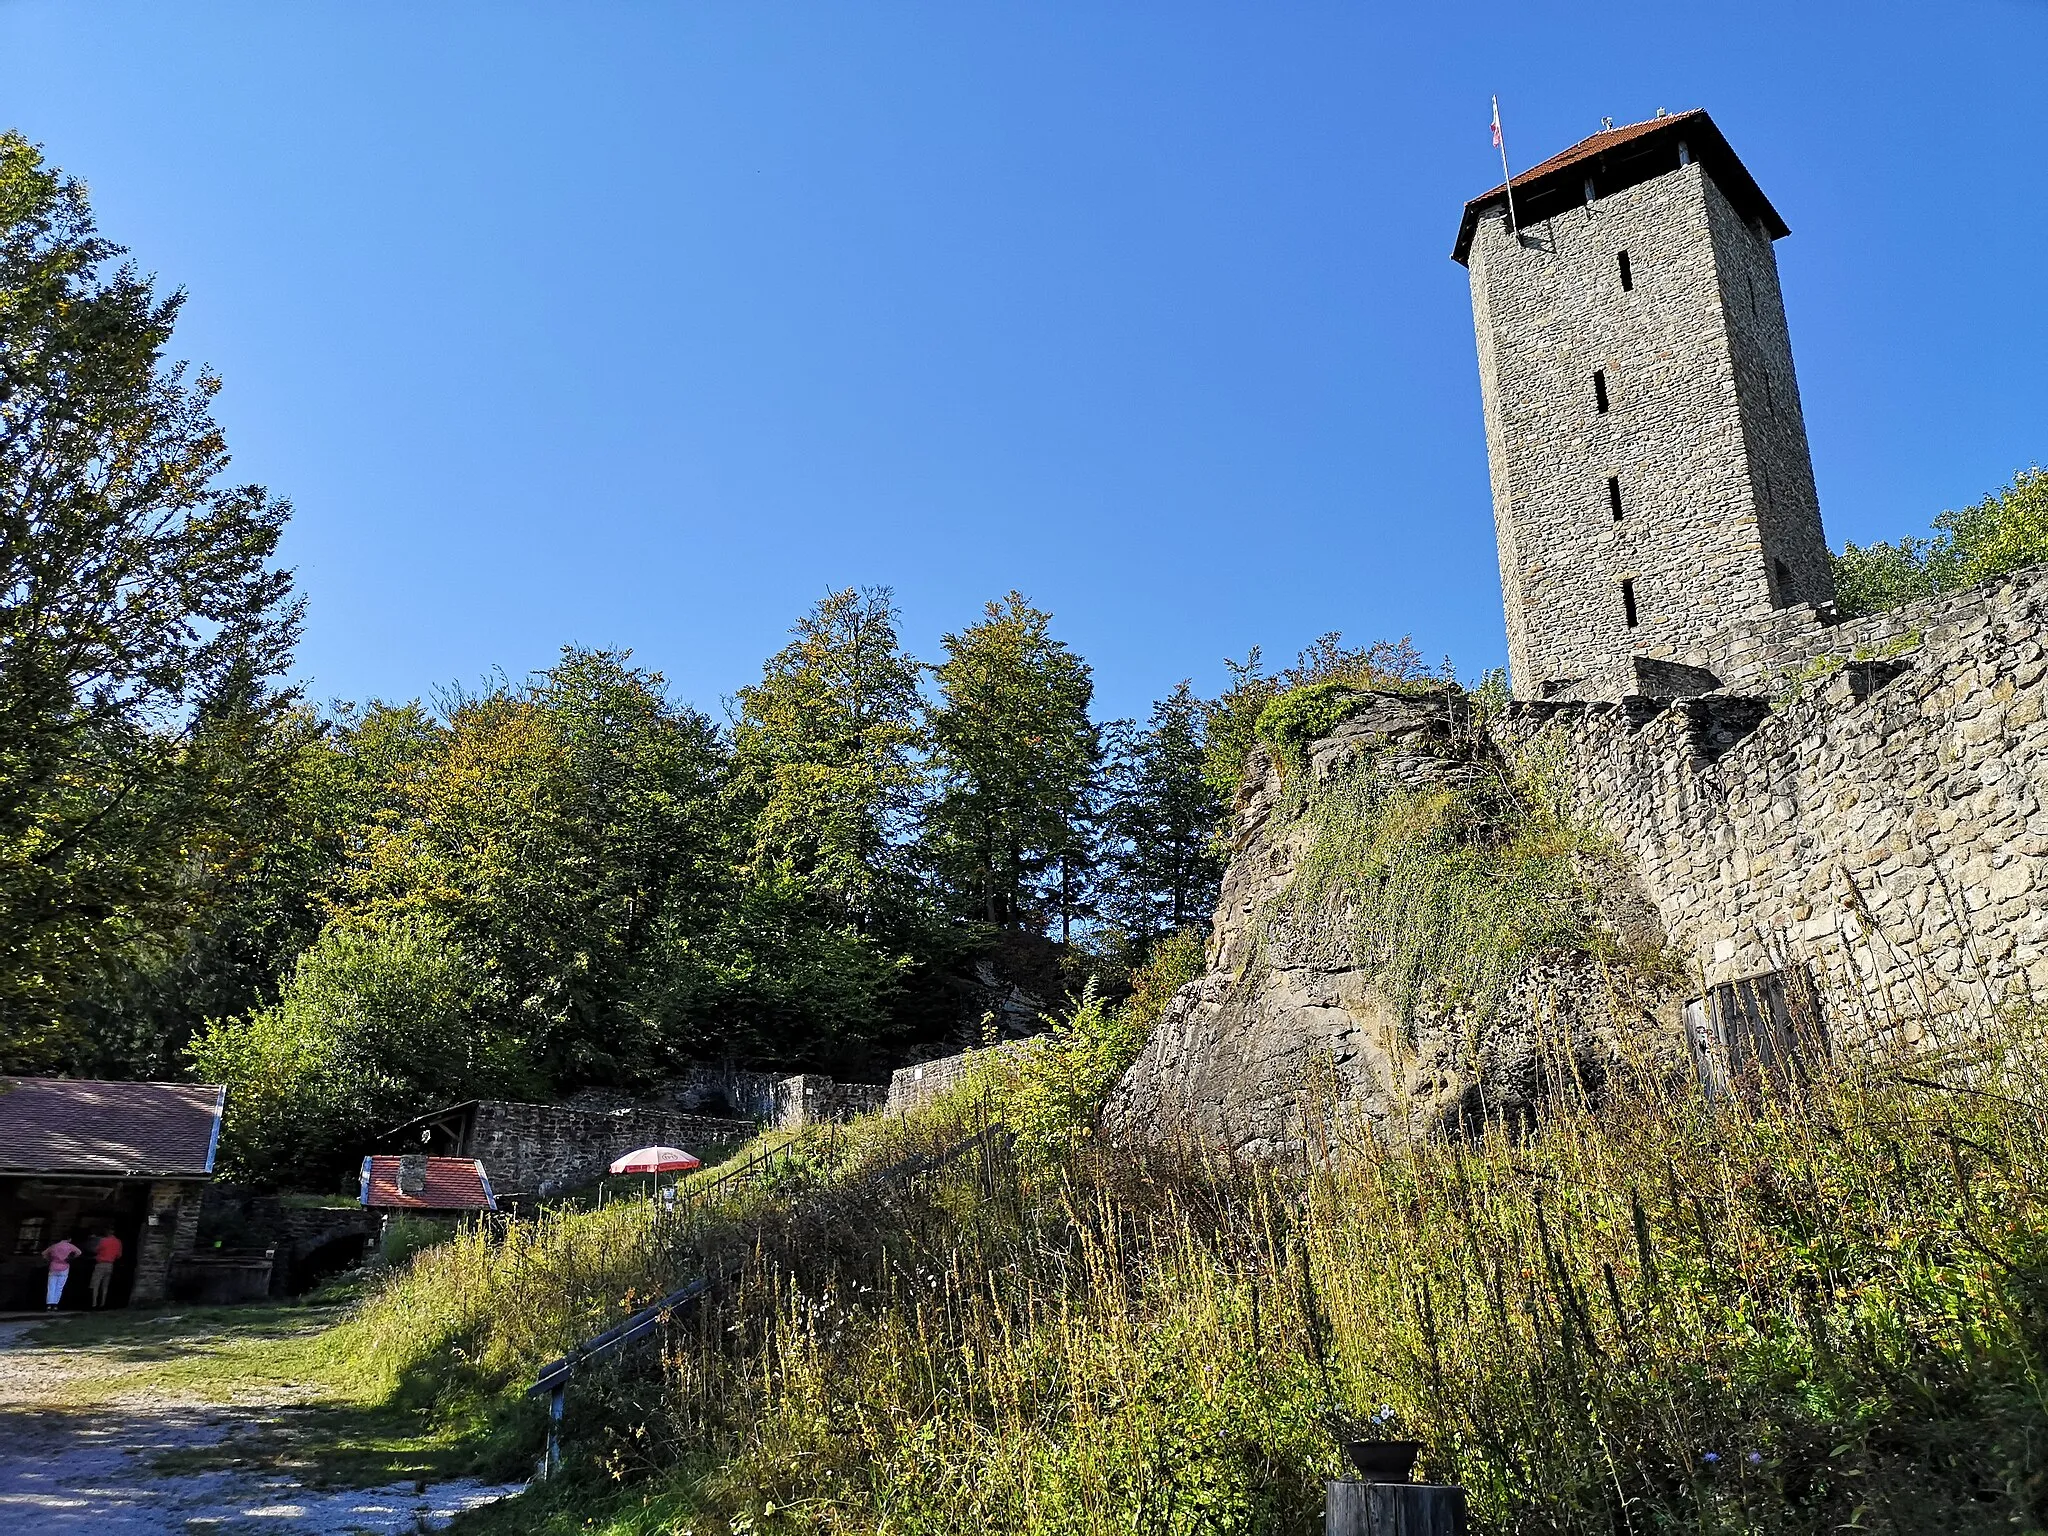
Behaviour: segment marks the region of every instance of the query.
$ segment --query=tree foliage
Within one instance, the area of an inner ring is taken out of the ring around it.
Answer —
[[[34,147],[14,133],[0,135],[0,1068],[47,1069],[93,1055],[83,1016],[143,950],[175,951],[181,933],[250,856],[261,807],[286,793],[302,736],[284,722],[293,701],[267,684],[285,669],[301,623],[289,575],[270,564],[289,507],[257,486],[224,484],[228,450],[210,411],[218,379],[165,358],[183,295],[162,296],[96,230],[82,186],[46,165]]]
[[[393,914],[376,919],[332,924],[298,960],[278,1002],[241,1020],[214,1023],[191,1044],[190,1059],[197,1076],[227,1086],[230,1110],[224,1122],[220,1167],[233,1177],[287,1180],[330,1189],[367,1134],[436,1105],[523,1086],[525,1062],[517,1044],[492,1029],[494,986],[485,969],[435,920],[420,914]]]
[[[1223,863],[1214,846],[1214,830],[1227,805],[1205,776],[1204,709],[1185,680],[1155,706],[1143,730],[1123,721],[1109,732],[1103,824],[1105,855],[1103,914],[1113,925],[1145,942],[1200,922],[1212,907]]]
[[[716,926],[732,892],[730,833],[720,811],[723,745],[704,715],[666,700],[660,676],[631,666],[629,653],[565,649],[560,663],[522,687],[503,686],[457,702],[431,750],[404,760],[389,815],[371,828],[350,882],[349,903],[364,913],[423,914],[453,934],[503,989],[506,1031],[521,1040],[533,1064],[558,1083],[629,1080],[660,1065],[663,1007],[677,996],[701,992],[687,973],[702,967],[690,940]]]
[[[1848,543],[1834,561],[1837,609],[1847,618],[1875,613],[2003,576],[2026,566],[2048,562],[2048,471],[2037,466],[2017,473],[2012,482],[1964,509],[1945,511],[1934,519],[1935,535],[1925,538],[1907,537],[1865,546]]]
[[[739,690],[733,741],[732,797],[750,823],[749,862],[757,880],[796,879],[834,919],[868,932],[884,926],[906,901],[903,849],[923,782],[920,667],[897,640],[897,612],[887,588],[832,591],[796,623],[791,643],[766,662],[761,682]]]
[[[1014,591],[1001,602],[989,602],[982,622],[944,637],[945,659],[930,670],[939,695],[928,716],[936,790],[924,816],[924,853],[954,911],[995,926],[1021,930],[1037,921],[1055,894],[1064,861],[1068,872],[1086,837],[1086,814],[1100,746],[1088,713],[1093,684],[1089,666],[1050,633],[1050,617]]]

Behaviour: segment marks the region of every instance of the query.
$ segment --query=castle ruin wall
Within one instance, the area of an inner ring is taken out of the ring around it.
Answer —
[[[2010,1006],[2048,994],[2048,570],[1829,628],[1758,628],[1746,667],[1754,677],[1778,680],[1772,701],[1719,695],[1675,702],[1517,704],[1498,734],[1561,769],[1578,806],[1639,861],[1644,886],[1705,986],[1802,963],[1818,985],[1836,1042],[1845,1048],[1938,1044],[1964,1038]]]

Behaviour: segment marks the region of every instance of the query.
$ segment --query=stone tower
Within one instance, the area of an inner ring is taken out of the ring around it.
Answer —
[[[1703,692],[1717,686],[1716,665],[1747,628],[1815,621],[1834,598],[1772,242],[1789,230],[1704,110],[1602,131],[1514,179],[1515,231],[1502,187],[1467,203],[1453,256],[1470,271],[1513,689],[1518,697],[1614,698]]]

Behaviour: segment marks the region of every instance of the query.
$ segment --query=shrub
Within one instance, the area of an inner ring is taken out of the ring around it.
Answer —
[[[1354,689],[1416,682],[1426,679],[1430,672],[1410,639],[1379,641],[1360,648],[1345,647],[1338,632],[1324,634],[1298,654],[1295,664],[1275,676],[1264,673],[1260,649],[1254,647],[1243,662],[1225,661],[1232,685],[1218,698],[1205,704],[1203,776],[1226,808],[1234,803],[1242,781],[1245,760],[1260,737],[1259,722],[1269,705],[1291,691],[1333,683],[1350,684]]]
[[[1846,618],[1874,613],[2006,575],[2025,566],[2048,561],[2048,470],[2037,467],[2019,472],[2012,482],[1967,508],[1942,512],[1934,521],[1934,538],[1907,538],[1860,547],[1850,543],[1833,559],[1837,608]]]
[[[473,1022],[491,987],[480,970],[437,924],[419,917],[397,916],[374,921],[332,923],[298,960],[278,1002],[241,1020],[212,1021],[187,1049],[190,1069],[198,1077],[228,1087],[219,1163],[229,1176],[257,1182],[298,1182],[331,1189],[370,1132],[448,1099],[467,1098],[519,1079],[521,1065],[514,1044],[484,1035]]]
[[[1131,973],[1131,991],[1124,1005],[1126,1013],[1148,1026],[1157,1019],[1180,988],[1203,975],[1206,964],[1204,941],[1196,929],[1185,928],[1163,937],[1156,942],[1144,965]]]

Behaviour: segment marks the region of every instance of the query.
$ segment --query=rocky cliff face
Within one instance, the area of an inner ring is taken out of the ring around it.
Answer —
[[[1587,954],[1549,955],[1513,981],[1505,1002],[1487,1018],[1427,1009],[1407,1020],[1352,955],[1342,910],[1290,915],[1277,907],[1315,833],[1279,767],[1261,750],[1250,760],[1235,810],[1234,850],[1214,917],[1205,976],[1180,991],[1106,1107],[1104,1130],[1114,1137],[1179,1141],[1254,1158],[1282,1158],[1356,1136],[1419,1136],[1499,1117],[1522,1118],[1546,1095],[1581,1085],[1596,1093],[1624,1063],[1668,1073],[1685,1060],[1676,999]],[[1302,772],[1319,785],[1366,765],[1381,781],[1403,789],[1474,788],[1502,772],[1498,749],[1475,727],[1460,695],[1369,692],[1354,701],[1347,719],[1303,754]],[[1655,911],[1620,869],[1602,869],[1599,919],[1638,953],[1661,942]]]

